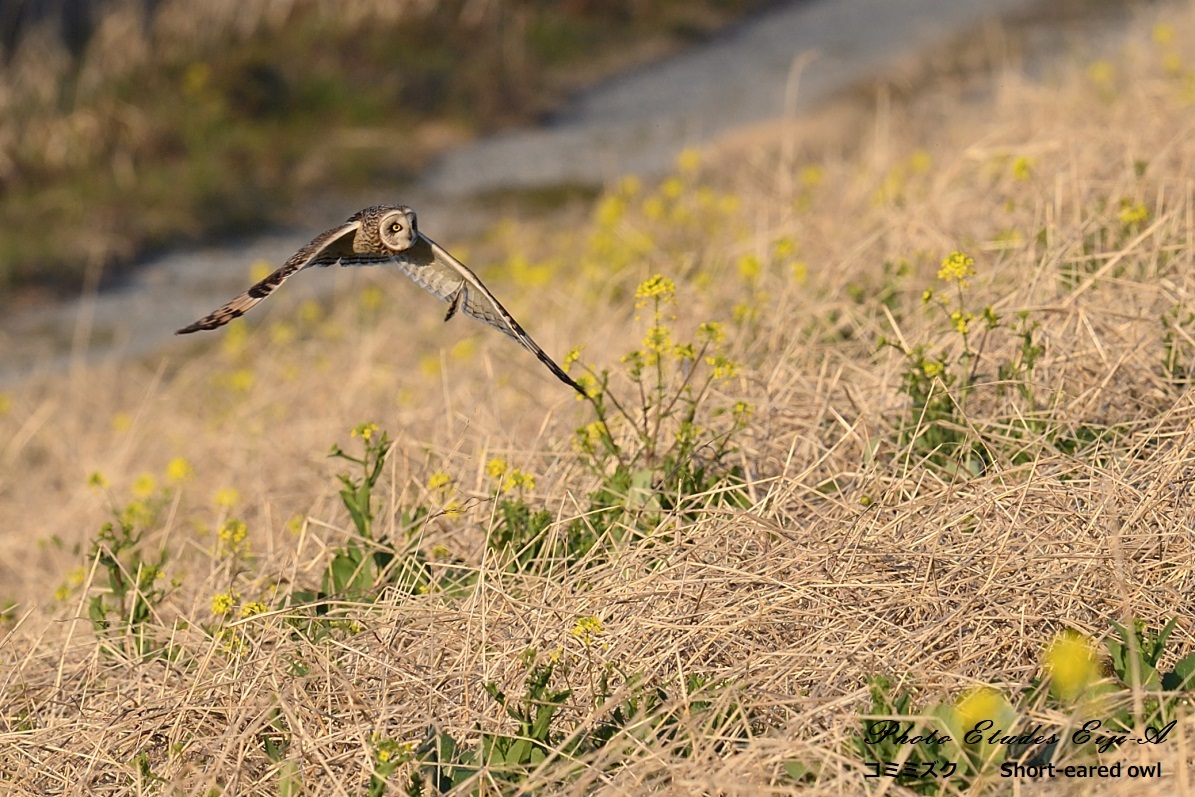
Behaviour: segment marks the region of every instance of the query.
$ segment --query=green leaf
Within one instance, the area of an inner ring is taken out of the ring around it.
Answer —
[[[509,746],[504,757],[504,763],[509,766],[526,764],[529,760],[530,754],[533,748],[531,740],[525,739],[515,739]]]
[[[278,771],[279,778],[278,787],[278,797],[298,797],[303,793],[302,782],[297,761],[290,760],[282,763]]]
[[[812,782],[815,778],[815,774],[812,769],[802,762],[798,761],[786,761],[783,766],[784,772],[787,778],[793,781],[800,782]]]
[[[1163,676],[1162,681],[1163,688],[1168,691],[1183,691],[1195,689],[1195,653],[1186,656],[1175,663],[1174,668]]]
[[[326,591],[337,595],[366,593],[373,585],[373,575],[372,568],[365,565],[365,556],[363,551],[355,546],[350,546],[335,555],[329,565],[329,573],[330,583]]]

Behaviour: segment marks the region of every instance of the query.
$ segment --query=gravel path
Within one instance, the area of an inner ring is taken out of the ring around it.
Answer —
[[[600,184],[627,173],[654,174],[667,170],[682,147],[701,144],[732,129],[805,110],[915,52],[929,48],[995,17],[1028,17],[1059,4],[1041,0],[802,0],[780,5],[750,19],[704,45],[614,79],[579,95],[543,126],[484,139],[448,154],[402,197],[373,196],[373,201],[403,201],[419,209],[421,225],[434,237],[447,240],[480,223],[461,198],[500,188],[523,188],[571,183]],[[269,234],[250,240],[173,252],[147,261],[125,285],[55,307],[31,311],[0,321],[0,388],[38,371],[63,369],[106,359],[120,360],[159,349],[170,352],[172,331],[206,313],[246,286],[249,265],[259,260],[280,263],[316,233],[353,213],[359,206],[336,200],[321,203],[321,213],[333,214],[307,229]],[[287,293],[325,293],[350,284],[357,269],[333,269],[287,284]],[[1104,31],[1115,28],[1108,11],[1124,14],[1120,0],[1068,0],[1073,7],[1102,11]],[[791,76],[796,61],[815,53],[802,70],[795,98]]]

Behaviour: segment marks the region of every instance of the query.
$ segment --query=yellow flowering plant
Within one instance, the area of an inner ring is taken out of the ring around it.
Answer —
[[[901,390],[911,401],[899,428],[898,443],[903,448],[910,448],[932,462],[955,472],[977,475],[990,465],[994,455],[982,436],[974,434],[966,418],[967,400],[982,381],[978,373],[990,332],[1002,327],[1020,341],[1015,356],[997,365],[996,379],[989,379],[1000,393],[1012,386],[1019,392],[1027,406],[1021,423],[1031,424],[1036,406],[1033,388],[1033,370],[1044,349],[1034,340],[1038,325],[1024,312],[1017,314],[1015,324],[1009,325],[989,305],[974,313],[967,306],[971,279],[978,274],[974,258],[961,251],[953,251],[943,258],[937,272],[939,286],[922,291],[921,303],[942,316],[950,336],[956,337],[958,343],[935,352],[926,342],[911,345],[881,337],[879,346],[899,349],[905,358]]]
[[[643,515],[641,510],[669,510],[695,496],[715,494],[718,500],[741,502],[739,490],[712,490],[718,486],[741,482],[741,474],[727,462],[735,436],[748,425],[752,408],[744,401],[722,403],[721,396],[738,376],[739,366],[727,350],[727,333],[721,322],[701,323],[689,340],[678,338],[675,324],[676,282],[660,273],[643,280],[634,291],[636,318],[646,329],[640,346],[621,357],[622,372],[632,389],[632,400],[618,397],[611,388],[611,371],[584,367],[588,396],[595,418],[577,429],[573,442],[586,463],[602,480],[603,488],[592,496],[598,508],[615,510],[619,507],[635,510],[638,524],[650,524],[652,514]],[[612,525],[614,516],[605,512],[585,522],[594,530]],[[579,363],[579,352],[564,358],[569,366]]]
[[[152,558],[147,557],[143,540],[144,529],[123,511],[114,522],[105,523],[93,542],[90,555],[98,570],[107,575],[107,585],[93,584],[88,602],[88,615],[95,633],[102,641],[101,649],[108,655],[143,659],[165,654],[165,643],[155,637],[152,631],[157,607],[166,597],[168,590],[163,580],[167,551],[161,548]]]
[[[405,534],[405,539],[395,540],[376,532],[375,523],[379,511],[374,493],[381,478],[392,443],[387,432],[374,423],[363,423],[353,429],[349,436],[360,441],[362,452],[359,456],[346,452],[338,445],[333,446],[329,455],[354,465],[358,473],[341,473],[336,475],[341,484],[340,496],[356,531],[356,538],[335,549],[325,573],[322,591],[296,591],[299,600],[317,602],[334,596],[362,600],[375,600],[379,585],[389,585],[407,593],[425,591],[430,581],[425,554],[420,550],[415,532],[430,514],[423,505],[396,511],[397,529]],[[441,488],[449,482],[439,480]]]

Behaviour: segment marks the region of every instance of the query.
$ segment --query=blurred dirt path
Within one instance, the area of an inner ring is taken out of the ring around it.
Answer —
[[[570,183],[605,183],[625,174],[655,173],[668,168],[681,148],[700,145],[733,128],[805,110],[872,75],[903,56],[936,45],[987,20],[1025,14],[1042,5],[1038,0],[806,0],[779,6],[746,20],[703,46],[611,80],[580,95],[541,127],[495,136],[446,155],[421,181],[430,191],[447,196],[469,195],[488,190]]]
[[[667,170],[682,147],[703,144],[730,130],[778,117],[796,115],[905,59],[953,40],[994,18],[1058,31],[1058,8],[1089,13],[1106,36],[1125,18],[1125,0],[801,0],[772,7],[692,50],[639,69],[580,94],[543,126],[479,140],[445,156],[417,185],[397,195],[321,201],[309,228],[170,253],[148,260],[126,283],[100,293],[0,320],[0,388],[38,372],[77,368],[99,360],[121,360],[168,347],[172,331],[211,310],[248,285],[249,265],[259,260],[280,263],[317,233],[370,202],[403,201],[419,209],[421,225],[434,237],[447,241],[485,223],[477,204],[462,200],[487,191],[571,184],[599,184],[627,173],[654,174]],[[358,269],[336,269],[315,274],[286,286],[290,295],[326,293],[351,283]],[[1058,47],[1059,35],[1036,47],[1038,56]]]

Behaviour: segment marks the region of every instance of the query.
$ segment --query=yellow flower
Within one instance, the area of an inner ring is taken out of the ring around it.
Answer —
[[[1098,87],[1105,90],[1111,88],[1113,82],[1116,76],[1116,70],[1114,65],[1108,60],[1098,60],[1089,66],[1087,72],[1088,78]]]
[[[269,261],[262,259],[251,264],[249,271],[249,279],[253,282],[257,282],[268,276],[275,270],[275,266]]]
[[[217,535],[220,544],[220,548],[224,553],[241,555],[247,552],[248,546],[246,542],[247,534],[247,526],[242,520],[232,519],[225,522],[218,531]]]
[[[516,468],[510,470],[506,475],[502,485],[502,492],[508,492],[515,489],[522,489],[533,490],[535,486],[535,476]]]
[[[467,337],[454,344],[449,352],[449,356],[453,359],[459,361],[466,361],[474,355],[477,349],[476,337]]]
[[[1149,220],[1149,212],[1143,203],[1139,202],[1135,203],[1127,199],[1122,199],[1120,203],[1120,210],[1118,216],[1119,221],[1125,226],[1136,226]]]
[[[742,424],[753,414],[753,406],[744,401],[738,401],[733,405],[732,414],[736,422]]]
[[[226,385],[235,392],[242,393],[248,393],[252,388],[255,381],[255,375],[250,369],[237,369],[227,376]]]
[[[1058,635],[1048,647],[1044,656],[1044,668],[1051,680],[1050,688],[1055,697],[1066,702],[1072,702],[1100,678],[1100,663],[1094,645],[1085,637],[1071,630]]]
[[[303,515],[294,515],[287,521],[286,526],[287,530],[293,534],[300,534],[304,525],[305,519]]]
[[[713,378],[716,380],[726,380],[735,376],[738,371],[738,367],[736,363],[723,355],[716,355],[705,357],[705,362],[713,368]]]
[[[933,378],[943,373],[944,367],[941,362],[932,360],[926,360],[921,364],[921,368],[926,377]]]
[[[643,212],[646,217],[651,220],[656,221],[662,218],[664,214],[665,208],[663,201],[658,197],[652,196],[644,200],[643,205]]]
[[[762,264],[759,258],[754,255],[745,255],[737,260],[737,267],[740,277],[746,281],[752,281],[758,278],[762,270]]]
[[[229,614],[240,598],[231,592],[217,593],[212,597],[211,608],[212,614],[218,616],[223,616]]]
[[[604,627],[600,619],[594,616],[583,616],[577,618],[573,627],[570,633],[575,637],[581,640],[584,645],[589,646],[601,636],[604,632]]]
[[[698,330],[698,339],[706,343],[720,344],[725,341],[725,332],[722,324],[718,322],[707,322],[699,325]]]
[[[1011,168],[1012,175],[1015,180],[1022,182],[1029,180],[1032,175],[1032,160],[1024,156],[1019,156],[1013,160]]]
[[[426,376],[433,377],[439,374],[441,366],[441,361],[439,356],[434,354],[428,354],[420,359],[419,367],[421,372]]]
[[[508,467],[506,461],[500,457],[494,457],[487,462],[485,470],[486,474],[492,478],[499,479],[505,475]]]
[[[573,380],[585,391],[585,397],[577,393],[576,400],[581,401],[586,400],[586,397],[593,398],[597,396],[599,387],[595,378],[589,374],[581,374]]]
[[[378,310],[384,304],[385,295],[382,289],[375,285],[369,285],[362,290],[360,297],[360,302],[363,309],[370,312]]]
[[[605,431],[601,421],[594,421],[575,430],[573,442],[576,449],[583,453],[593,455],[601,445]]]
[[[255,601],[244,604],[239,611],[239,617],[246,618],[265,613],[269,611],[269,607],[264,603],[260,601]]]
[[[133,500],[126,505],[120,513],[120,523],[131,526],[143,526],[147,525],[153,521],[155,514],[145,502],[141,500]]]
[[[236,357],[244,351],[248,342],[248,328],[242,320],[237,320],[229,324],[221,342],[221,349],[224,354],[230,357]]]
[[[13,403],[11,396],[6,393],[0,393],[0,417],[2,417],[11,411]]]
[[[240,497],[239,492],[234,488],[228,486],[217,491],[214,498],[216,505],[222,508],[229,509],[240,501]]]
[[[676,177],[672,177],[665,180],[660,187],[660,194],[666,198],[671,199],[679,198],[683,193],[684,189],[684,185],[683,181]]]
[[[146,473],[142,473],[136,478],[131,486],[131,492],[135,497],[144,499],[153,494],[156,488],[156,481],[152,474]]]
[[[189,479],[193,475],[193,471],[190,465],[186,459],[177,457],[170,460],[166,468],[165,473],[167,481],[174,484],[178,484]]]
[[[950,317],[952,327],[962,335],[966,335],[969,331],[969,323],[973,318],[972,314],[959,311],[953,311]]]
[[[820,185],[824,178],[824,171],[822,166],[814,164],[803,167],[799,174],[799,180],[806,188],[812,188]]]
[[[97,489],[107,489],[109,486],[109,482],[105,476],[99,471],[94,471],[89,476],[87,482],[88,486]]]
[[[317,301],[309,299],[300,304],[297,313],[299,319],[304,323],[309,325],[317,323],[323,316],[323,310],[321,306]]]
[[[579,360],[581,353],[580,347],[574,347],[564,356],[563,367],[567,373],[571,368],[571,366]]]
[[[1159,22],[1153,27],[1152,34],[1152,38],[1154,42],[1160,45],[1168,45],[1173,42],[1175,35],[1175,30],[1171,24]]]
[[[989,720],[993,723],[993,727],[1001,727],[1003,717],[1008,713],[1010,706],[1003,696],[995,690],[988,687],[980,687],[970,691],[959,700],[954,709],[960,727],[964,732],[973,729],[977,723]]]
[[[917,149],[910,157],[908,162],[910,171],[915,174],[923,173],[929,170],[932,165],[932,156],[926,151],[922,149]]]
[[[775,241],[772,248],[774,257],[778,259],[786,259],[796,254],[797,249],[796,245],[792,239],[785,237]]]
[[[732,308],[732,318],[736,324],[744,324],[749,322],[758,317],[758,311],[756,306],[747,302],[742,302],[735,304]]]
[[[674,300],[676,285],[672,280],[660,274],[656,274],[644,281],[637,287],[635,295],[637,308],[645,307],[649,299],[654,299],[663,303],[668,303]]]
[[[132,418],[127,412],[119,412],[114,414],[111,421],[111,425],[114,431],[121,432],[126,432],[132,427]]]
[[[351,432],[351,436],[355,438],[359,437],[368,443],[379,430],[377,423],[365,423],[357,426]]]
[[[619,181],[617,189],[619,193],[627,197],[635,196],[641,191],[642,185],[641,181],[637,176],[629,175],[624,177]]]
[[[700,167],[701,161],[701,154],[696,148],[686,148],[677,156],[676,163],[677,171],[683,174],[688,174],[694,172]]]
[[[648,329],[643,342],[644,348],[657,356],[671,346],[669,329],[665,326],[659,325],[653,325]]]
[[[447,487],[452,481],[452,477],[444,471],[436,471],[430,475],[427,482],[427,486],[430,491],[437,491]]]
[[[962,252],[954,251],[943,260],[937,275],[940,280],[949,283],[953,282],[964,288],[967,286],[967,279],[976,274],[973,258]]]

